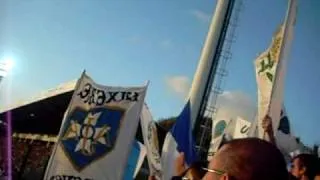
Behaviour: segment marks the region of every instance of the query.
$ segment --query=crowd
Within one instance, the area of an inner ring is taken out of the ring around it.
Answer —
[[[13,179],[37,180],[41,180],[46,167],[48,159],[49,159],[53,145],[54,144],[42,141],[33,141],[22,139],[14,138],[12,142],[12,175]],[[7,176],[6,168],[5,157],[3,150],[0,159],[0,172],[2,172],[0,176],[5,177]],[[4,144],[4,138],[0,142],[2,144]]]
[[[256,138],[248,138],[231,140],[222,145],[209,162],[196,162],[190,165],[190,167],[186,168],[184,157],[184,153],[180,153],[175,162],[175,174],[172,180],[198,180],[202,179],[207,180],[320,180],[320,160],[317,156],[310,154],[300,154],[292,158],[289,170],[284,157],[280,150],[275,146],[271,123],[271,119],[267,116],[263,121],[262,127],[263,127],[268,137],[268,141],[263,140]],[[155,180],[155,177],[151,176],[150,175],[149,180]]]
[[[184,153],[180,153],[175,162],[175,173],[171,180],[198,180],[202,179],[209,180],[320,180],[320,161],[317,156],[309,154],[300,154],[292,158],[289,169],[282,152],[275,146],[270,117],[266,117],[263,122],[262,127],[265,129],[268,141],[255,138],[234,139],[227,142],[220,146],[218,150],[210,161],[198,161],[193,163],[188,167],[186,166]],[[53,146],[53,143],[38,141],[31,142],[26,140],[14,139],[13,142],[12,160],[13,170],[13,179],[41,179],[43,175],[45,168]],[[0,174],[5,175],[4,169],[5,159],[0,158]],[[152,180],[156,177],[150,176],[149,179]],[[3,143],[3,138],[0,143]],[[4,153],[3,149],[1,152]]]
[[[320,180],[320,161],[316,156],[309,154],[300,154],[293,158],[290,169],[288,172],[286,162],[282,154],[278,148],[269,142],[256,138],[248,138],[244,139],[240,139],[232,140],[222,146],[213,157],[213,159],[209,162],[198,162],[194,163],[188,168],[185,167],[184,159],[184,155],[182,152],[175,161],[175,175],[171,180],[177,180],[181,179],[190,180],[198,180],[202,179],[207,180]],[[150,180],[155,179],[154,177],[150,176]]]

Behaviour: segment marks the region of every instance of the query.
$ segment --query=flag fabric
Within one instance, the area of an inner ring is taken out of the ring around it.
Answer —
[[[178,156],[179,152],[183,152],[185,156],[185,160],[187,165],[192,165],[190,164],[198,159],[195,148],[195,142],[194,138],[192,134],[192,130],[190,118],[191,116],[190,109],[190,105],[189,100],[184,108],[182,112],[178,117],[174,125],[171,130],[167,133],[162,150],[161,161],[163,173],[162,179],[165,180],[171,179],[174,174],[174,166],[177,155]]]
[[[131,180],[135,178],[139,171],[142,165],[146,155],[147,151],[144,145],[141,143],[137,141],[136,140],[133,144],[130,155],[129,156],[127,165],[124,177],[124,180]]]
[[[214,120],[213,123],[212,128],[212,132],[210,146],[208,152],[208,160],[210,160],[214,154],[217,151],[221,144],[223,140],[223,138],[227,130],[229,130],[229,126],[231,122],[232,121],[228,118],[219,118],[219,120]]]
[[[120,87],[104,86],[96,83],[88,76],[84,72],[78,81],[61,125],[58,139],[49,161],[44,178],[45,180],[66,178],[81,179],[97,179],[118,180],[123,179],[124,172],[139,122],[139,118],[146,92],[148,86],[134,87]]]
[[[140,122],[145,146],[147,150],[147,157],[149,166],[150,174],[156,177],[157,179],[161,179],[162,175],[161,166],[161,158],[159,152],[159,145],[157,129],[155,122],[154,122],[151,114],[146,104],[144,104],[140,117]]]
[[[289,156],[291,152],[292,152],[298,149],[299,148],[299,144],[294,136],[291,131],[290,124],[288,116],[286,112],[285,106],[283,105],[280,116],[281,117],[280,120],[278,128],[278,130],[275,134],[276,143],[278,147],[285,156]]]
[[[264,138],[263,135],[264,132],[261,125],[260,125],[265,115],[269,113],[269,110],[272,92],[277,66],[279,62],[280,46],[282,42],[283,36],[283,27],[282,25],[274,37],[273,37],[271,46],[268,50],[264,52],[257,58],[255,68],[256,66],[256,75],[258,87],[258,134],[260,138]],[[280,110],[277,116],[271,117],[273,121],[272,124],[277,125],[280,118]]]
[[[287,113],[286,112],[285,106],[283,104],[283,107],[281,111],[280,118],[279,127],[278,125],[278,130],[285,134],[289,135],[293,135],[291,131],[290,124]]]
[[[256,76],[258,87],[258,134],[260,138],[264,138],[264,132],[260,123],[267,114],[272,118],[272,124],[275,133],[278,128],[280,119],[280,112],[282,107],[283,99],[283,92],[284,76],[286,68],[287,57],[289,52],[293,33],[293,28],[295,23],[296,9],[296,0],[289,0],[289,6],[285,22],[278,30],[272,39],[272,42],[269,48],[258,57],[255,63],[256,71]]]
[[[251,122],[248,121],[241,118],[242,117],[237,117],[234,131],[233,135],[233,139],[247,138],[248,137],[249,129],[250,131]]]

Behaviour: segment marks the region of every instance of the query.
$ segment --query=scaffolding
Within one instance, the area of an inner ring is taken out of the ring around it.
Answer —
[[[220,37],[220,42],[215,55],[212,67],[211,67],[209,79],[207,86],[204,100],[198,116],[198,131],[195,132],[196,137],[196,147],[200,156],[203,160],[207,158],[208,151],[211,139],[212,127],[212,121],[214,120],[218,110],[216,103],[219,95],[223,93],[222,83],[224,78],[229,74],[226,68],[228,62],[232,57],[231,48],[236,39],[235,32],[238,25],[239,15],[243,7],[243,0],[239,0],[237,1],[231,1],[228,11],[229,11],[225,22],[224,23],[222,34]]]

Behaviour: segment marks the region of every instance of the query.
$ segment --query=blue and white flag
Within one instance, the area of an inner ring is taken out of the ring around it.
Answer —
[[[195,148],[195,142],[194,138],[192,134],[192,130],[190,116],[191,118],[190,107],[189,101],[184,108],[182,112],[178,117],[174,125],[171,129],[166,136],[163,147],[161,156],[163,172],[163,180],[169,180],[174,174],[174,167],[175,161],[179,153],[179,152],[183,152],[185,157],[186,164],[189,165],[198,159]]]
[[[72,179],[88,179],[100,180],[104,179],[111,180],[122,180],[136,132],[139,122],[139,118],[146,92],[148,86],[136,87],[115,87],[99,85],[93,81],[90,77],[83,73],[75,88],[73,96],[65,114],[59,134],[58,139],[49,161],[44,178],[46,180],[71,178]]]
[[[137,141],[136,140],[133,144],[129,157],[125,173],[124,178],[124,180],[131,180],[135,178],[139,171],[142,165],[146,155],[146,149],[144,145]]]
[[[160,180],[162,176],[161,159],[159,152],[159,145],[157,129],[155,122],[152,117],[151,113],[146,104],[144,104],[141,114],[140,118],[141,118],[140,122],[144,141],[147,150],[148,166],[149,164],[150,175],[157,177],[155,178]]]

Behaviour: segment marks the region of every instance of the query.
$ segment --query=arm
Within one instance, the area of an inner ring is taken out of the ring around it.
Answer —
[[[266,115],[262,122],[262,128],[263,128],[265,132],[264,133],[264,139],[273,144],[276,145],[276,142],[273,129],[272,124],[272,120],[270,116]]]

